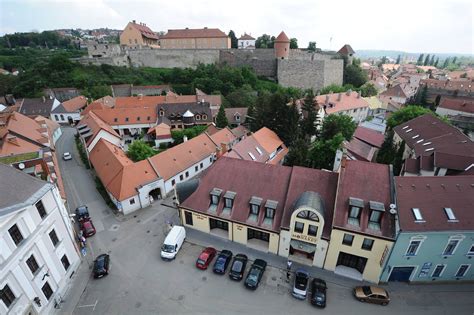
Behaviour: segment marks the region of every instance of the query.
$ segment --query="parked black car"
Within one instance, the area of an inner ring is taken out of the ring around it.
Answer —
[[[311,304],[320,307],[324,308],[326,305],[326,292],[327,288],[326,283],[323,279],[314,278],[311,283]]]
[[[93,273],[94,278],[100,278],[104,276],[108,275],[109,271],[110,263],[110,256],[107,254],[102,254],[98,256],[94,262]]]
[[[266,268],[267,263],[264,260],[260,259],[256,259],[252,265],[248,273],[244,285],[248,288],[254,290],[257,288]]]
[[[214,273],[219,274],[225,274],[227,268],[231,261],[233,255],[231,251],[227,250],[222,250],[218,255],[213,268]]]
[[[246,267],[248,259],[246,255],[242,254],[237,254],[234,258],[229,274],[229,276],[231,279],[239,281],[242,280]]]
[[[81,221],[90,217],[89,215],[88,208],[87,206],[83,205],[78,207],[77,207],[75,211],[77,221]]]

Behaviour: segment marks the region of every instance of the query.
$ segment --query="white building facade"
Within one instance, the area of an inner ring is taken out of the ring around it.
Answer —
[[[53,185],[16,170],[6,165],[0,165],[0,172],[2,176],[9,175],[9,183],[15,190],[15,184],[19,183],[18,187],[27,187],[13,198],[9,197],[11,190],[5,189],[6,183],[0,183],[0,238],[0,314],[51,314],[55,308],[59,306],[69,287],[73,275],[81,262],[79,252],[76,246],[73,229],[67,210],[62,202],[57,188]]]

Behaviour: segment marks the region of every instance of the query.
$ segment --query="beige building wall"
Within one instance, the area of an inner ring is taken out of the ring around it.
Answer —
[[[160,40],[160,44],[161,48],[166,49],[226,49],[230,48],[230,39],[226,37],[227,38],[192,38],[172,39],[168,39],[164,38]]]
[[[340,230],[333,228],[331,235],[331,242],[330,242],[325,264],[323,268],[334,272],[340,252],[343,252],[361,257],[367,258],[367,262],[362,276],[364,280],[369,281],[374,283],[378,283],[383,268],[384,262],[393,245],[394,242],[365,235],[363,235],[347,231]],[[374,240],[373,246],[371,250],[365,250],[361,248],[364,238],[366,238]],[[354,236],[352,246],[342,244],[344,234],[349,234]]]
[[[202,232],[209,233],[210,233],[210,230],[209,217],[204,215],[183,209],[180,209],[181,212],[180,215],[182,222],[183,226],[192,228]],[[193,221],[193,225],[190,225],[186,224],[185,219],[185,211],[192,213]]]
[[[241,244],[247,245],[247,231],[248,227],[245,225],[237,223],[233,223],[233,241],[237,242]],[[251,229],[260,231],[265,232],[270,234],[268,250],[268,252],[276,254],[278,254],[279,240],[279,235],[275,233],[272,233],[268,231],[262,230],[259,229],[254,227],[250,227]]]
[[[144,45],[144,44],[141,33],[134,27],[133,28],[133,23],[129,22],[123,32],[121,33],[120,38],[120,44],[122,45],[131,46]]]

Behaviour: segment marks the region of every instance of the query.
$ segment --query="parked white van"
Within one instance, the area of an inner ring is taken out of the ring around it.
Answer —
[[[161,248],[161,258],[170,260],[175,258],[184,241],[186,237],[186,232],[184,226],[174,226],[167,235]]]

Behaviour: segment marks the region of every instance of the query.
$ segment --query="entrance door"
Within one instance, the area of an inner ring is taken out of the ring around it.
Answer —
[[[390,275],[389,280],[390,281],[409,282],[412,273],[414,269],[414,267],[394,267]]]
[[[153,202],[154,201],[162,198],[161,191],[161,189],[160,188],[156,188],[152,190],[149,193],[149,195],[153,198]]]
[[[337,263],[337,265],[342,265],[348,267],[353,268],[357,270],[362,274],[364,272],[365,266],[367,262],[367,258],[362,257],[342,252],[340,252]]]

